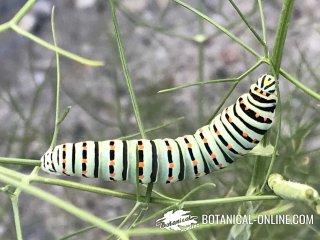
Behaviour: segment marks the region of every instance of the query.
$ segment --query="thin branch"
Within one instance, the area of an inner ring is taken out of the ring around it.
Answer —
[[[259,35],[248,21],[234,2],[233,0],[229,0],[229,1],[234,8],[237,12],[243,21],[249,29],[260,43],[263,47],[265,49],[267,49],[266,42],[262,39],[261,38]],[[266,53],[266,50],[265,51]]]
[[[274,47],[273,49],[271,60],[276,75],[274,76],[277,80],[278,79],[281,62],[283,54],[284,46],[288,29],[289,24],[292,13],[293,12],[294,0],[285,0],[282,5],[282,9],[280,15],[279,24],[278,22],[277,28]]]
[[[60,73],[60,65],[59,54],[56,50],[55,52],[56,58],[56,100],[55,119],[54,132],[50,146],[50,149],[53,149],[56,145],[60,127],[59,121],[60,119]],[[52,7],[51,18],[51,27],[54,45],[55,48],[57,48],[56,36],[55,35],[54,15],[54,6]]]
[[[45,201],[66,211],[82,220],[96,225],[100,228],[108,232],[110,232],[116,235],[122,239],[127,240],[128,238],[126,234],[122,231],[107,223],[102,219],[95,216],[80,208],[79,208],[68,202],[64,201],[52,194],[50,194],[40,189],[9,177],[5,175],[6,171],[4,168],[0,167],[0,181],[11,185],[19,188],[23,191]]]
[[[259,54],[253,49],[249,46],[244,43],[240,39],[230,32],[225,28],[216,22],[206,15],[202,13],[198,10],[187,4],[182,1],[178,0],[173,0],[177,3],[188,9],[193,12],[207,21],[212,24],[233,40],[236,42],[245,49],[251,53],[255,56],[260,59],[261,58]]]
[[[0,164],[9,164],[18,165],[35,166],[40,166],[41,164],[40,160],[28,159],[13,158],[1,157],[0,158]]]
[[[22,29],[19,26],[15,25],[11,25],[11,29],[18,33],[19,34],[37,43],[37,44],[42,46],[52,51],[55,51],[62,55],[75,61],[81,63],[85,65],[96,66],[103,66],[105,62],[93,60],[85,58],[57,47],[30,33]]]

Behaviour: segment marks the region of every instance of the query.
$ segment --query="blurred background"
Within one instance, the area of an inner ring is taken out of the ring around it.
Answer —
[[[166,93],[156,93],[161,90],[180,85],[200,81],[240,76],[258,60],[213,26],[173,1],[161,0],[117,0],[117,12],[128,63],[145,128],[152,128],[170,121],[175,123],[147,134],[148,138],[177,137],[184,134],[192,134],[199,127],[206,123],[233,83],[221,83],[189,88]],[[113,36],[113,28],[110,9],[106,0],[39,0],[19,23],[20,27],[47,41],[52,42],[50,19],[51,9],[55,5],[55,26],[58,45],[62,48],[85,57],[104,61],[105,65],[101,67],[88,67],[61,56],[61,112],[69,105],[73,108],[61,126],[58,143],[110,139],[139,132],[136,123]],[[54,127],[56,70],[54,53],[9,30],[0,34],[0,156],[33,159],[39,159],[50,145]],[[281,139],[274,171],[281,173],[287,178],[312,185],[320,191],[319,180],[319,102],[304,93],[282,77],[280,83],[283,111]],[[320,19],[319,4],[316,0],[296,1],[286,43],[282,66],[287,71],[316,92],[320,91]],[[65,212],[27,194],[22,194],[20,198],[21,223],[25,239],[58,239],[88,225]],[[221,172],[194,181],[165,185],[156,185],[155,189],[176,198],[183,196],[200,183],[213,182],[218,186],[212,191],[203,191],[189,199],[204,199],[244,195],[249,184],[255,158],[247,158]],[[128,213],[135,203],[131,201],[54,186],[34,184],[102,218],[107,219]],[[227,0],[185,1],[203,12],[233,33],[247,44],[262,54],[263,50]],[[267,236],[273,239],[315,239],[318,235],[316,230],[305,226],[291,225],[271,226],[252,226],[252,237]],[[5,194],[0,194],[0,239],[16,239],[10,200]],[[282,0],[263,1],[267,28],[269,50],[271,51]],[[237,1],[237,5],[248,18],[257,31],[261,34],[260,17],[256,1]],[[267,71],[267,66],[261,66],[242,81],[228,99],[225,105],[232,104],[237,97],[246,91],[259,75]],[[20,0],[0,1],[0,24],[10,20],[26,1]],[[123,191],[135,193],[135,185],[126,183],[112,183],[95,180],[74,178],[71,180]],[[191,209],[194,215],[209,214],[236,213],[240,204]],[[198,231],[199,239],[224,239],[230,230],[229,226]],[[78,239],[99,239],[105,236],[103,231],[95,229],[78,237]],[[312,210],[302,205],[290,212],[312,214]],[[28,174],[33,168],[7,165],[12,169]],[[204,35],[208,38],[203,45],[198,43],[193,38]],[[183,239],[182,235],[167,235],[157,239]],[[262,205],[262,210],[276,205],[278,201],[270,201]],[[153,205],[149,209],[150,213],[157,212],[162,206]],[[148,227],[155,227],[155,222],[150,222]],[[184,120],[174,121],[182,116]],[[274,140],[275,128],[271,135]],[[315,228],[319,229],[319,220]],[[39,174],[50,177],[44,173]]]

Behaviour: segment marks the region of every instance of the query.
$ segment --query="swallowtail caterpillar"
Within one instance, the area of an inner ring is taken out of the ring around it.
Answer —
[[[100,178],[107,181],[128,181],[132,183],[136,183],[136,167],[138,163],[139,182],[144,184],[152,182],[169,183],[190,179],[194,179],[224,168],[252,150],[261,140],[266,132],[271,126],[273,121],[277,100],[275,92],[275,78],[266,74],[260,77],[257,82],[251,85],[249,92],[240,96],[234,104],[226,108],[212,120],[210,124],[200,128],[192,135],[187,135],[173,139],[161,139],[149,140],[145,139],[135,140],[122,140],[88,141],[62,144],[48,150],[41,158],[41,165],[43,170],[49,173],[71,176],[80,176],[94,178]]]

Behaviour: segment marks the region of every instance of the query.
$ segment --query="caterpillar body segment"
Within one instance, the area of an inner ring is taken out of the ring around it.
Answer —
[[[187,135],[173,139],[161,139],[149,140],[145,139],[131,140],[125,140],[87,141],[75,143],[65,143],[48,150],[41,158],[41,165],[43,170],[49,173],[92,178],[100,178],[107,181],[128,181],[132,183],[136,182],[136,171],[138,171],[138,181],[143,184],[152,182],[169,183],[190,179],[195,179],[210,173],[224,168],[252,150],[261,140],[266,132],[272,125],[277,99],[275,92],[275,80],[272,76],[265,74],[259,78],[257,82],[251,85],[249,92],[240,96],[233,105],[227,107],[211,121],[211,123],[198,129],[193,135]]]

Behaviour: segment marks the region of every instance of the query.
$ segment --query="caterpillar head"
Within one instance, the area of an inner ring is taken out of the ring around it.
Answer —
[[[275,80],[273,76],[267,74],[263,74],[257,81],[256,84],[259,89],[265,92],[272,94],[275,92]]]
[[[43,171],[53,174],[55,174],[59,175],[55,170],[52,164],[52,159],[51,161],[52,156],[53,152],[52,154],[52,149],[50,149],[41,157],[40,162],[41,160],[41,167]]]

